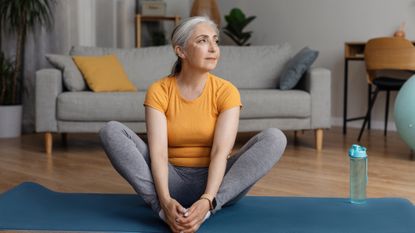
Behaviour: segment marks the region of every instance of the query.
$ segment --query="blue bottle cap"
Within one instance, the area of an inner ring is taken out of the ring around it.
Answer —
[[[367,156],[367,152],[366,154],[367,149],[365,147],[355,144],[353,144],[349,150],[349,156],[353,158],[366,158]]]

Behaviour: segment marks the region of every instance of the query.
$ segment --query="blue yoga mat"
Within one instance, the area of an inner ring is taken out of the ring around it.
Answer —
[[[236,204],[220,211],[205,222],[198,232],[246,232],[319,233],[415,233],[415,208],[408,200],[396,198],[387,198],[369,199],[366,205],[354,205],[349,203],[347,199],[341,198],[272,197],[256,197],[250,196],[244,198]],[[0,230],[41,230],[64,231],[78,231],[141,232],[145,233],[168,232],[168,228],[137,195],[123,194],[96,194],[62,193],[54,192],[34,183],[24,183],[0,195]]]

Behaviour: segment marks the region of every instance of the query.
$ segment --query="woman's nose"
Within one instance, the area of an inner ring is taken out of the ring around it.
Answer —
[[[212,53],[216,52],[217,46],[216,41],[211,41],[209,44],[209,52],[213,52]]]

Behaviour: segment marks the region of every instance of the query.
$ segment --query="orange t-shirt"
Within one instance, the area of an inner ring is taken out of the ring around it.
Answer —
[[[209,74],[204,87],[202,94],[195,99],[190,101],[183,98],[180,94],[177,86],[175,77],[166,77],[152,84],[147,91],[144,106],[151,107],[160,111],[165,114],[167,120],[168,152],[169,162],[176,166],[193,167],[205,167],[209,166],[210,160],[210,153],[213,141],[215,127],[217,118],[222,111],[238,106],[242,106],[239,91],[228,81]]]

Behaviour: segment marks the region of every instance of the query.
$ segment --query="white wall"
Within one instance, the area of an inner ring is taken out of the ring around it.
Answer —
[[[254,15],[258,17],[247,28],[254,31],[251,41],[253,45],[262,45],[289,42],[295,52],[305,46],[319,50],[320,54],[314,66],[326,67],[332,71],[332,113],[334,125],[342,125],[343,105],[343,97],[344,41],[365,41],[373,37],[392,35],[402,21],[406,21],[406,33],[408,39],[415,40],[415,0],[363,0],[261,0],[257,1],[247,0],[218,0],[222,14],[226,14],[234,7],[239,7],[248,15]],[[349,66],[349,116],[359,116],[364,114],[366,110],[367,94],[367,87],[363,62],[351,62]],[[373,112],[373,127],[383,129],[384,105],[385,94],[381,94],[378,99]],[[393,120],[393,104],[396,95],[392,94],[390,112],[390,124]],[[356,121],[347,125],[360,127],[362,122]]]
[[[164,0],[165,3],[166,1],[166,14],[170,16],[173,15],[178,15],[184,18],[188,17],[190,13],[191,5],[193,1],[191,0]]]

